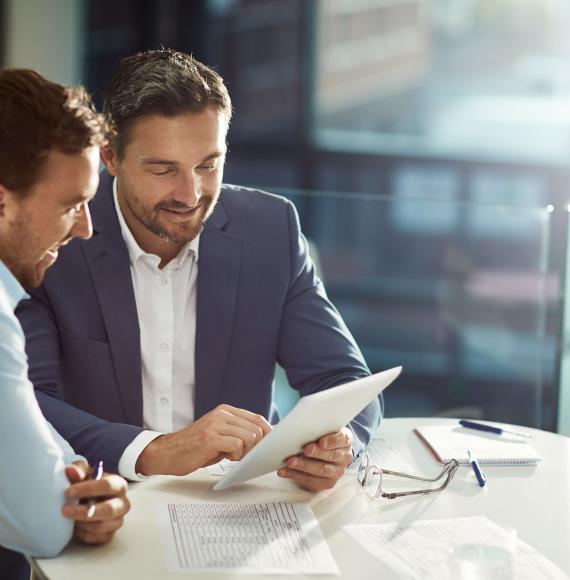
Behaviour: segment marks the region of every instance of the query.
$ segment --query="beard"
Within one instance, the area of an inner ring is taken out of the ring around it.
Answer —
[[[48,266],[40,267],[39,263],[33,264],[26,264],[12,257],[2,257],[2,261],[12,274],[24,288],[36,288],[40,286],[42,282]]]
[[[145,205],[135,193],[123,176],[121,185],[122,197],[130,212],[145,228],[165,241],[175,244],[183,244],[196,238],[202,231],[205,223],[212,213],[219,196],[219,191],[213,195],[202,194],[196,207],[186,219],[177,223],[169,222],[164,215],[164,211],[181,212],[187,212],[193,208],[177,200],[173,200],[160,202],[153,206]]]
[[[36,234],[33,230],[27,213],[22,211],[11,224],[10,233],[6,239],[1,240],[0,258],[13,275],[24,288],[36,288],[41,285],[47,268],[52,265],[53,261],[46,258],[46,253],[38,258],[38,252],[32,250],[41,245]]]

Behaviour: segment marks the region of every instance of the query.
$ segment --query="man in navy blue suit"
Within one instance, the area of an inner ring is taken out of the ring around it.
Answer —
[[[110,146],[101,151],[105,169],[95,200],[90,204],[94,229],[93,239],[75,241],[66,246],[42,285],[18,311],[26,335],[31,375],[43,413],[80,453],[90,458],[103,458],[106,466],[133,480],[152,474],[186,474],[224,458],[239,459],[270,431],[276,416],[272,401],[272,385],[277,362],[285,369],[290,383],[302,396],[368,375],[368,369],[354,341],[315,274],[294,206],[281,197],[241,187],[222,185],[227,133],[233,108],[226,88],[218,74],[186,54],[158,49],[123,59],[105,94],[104,112],[110,127]],[[381,399],[370,404],[344,429],[307,444],[301,454],[290,458],[278,474],[310,490],[332,488],[352,459],[367,444],[381,417]]]

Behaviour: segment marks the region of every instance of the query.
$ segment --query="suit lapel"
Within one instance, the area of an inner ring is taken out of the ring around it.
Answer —
[[[233,325],[240,263],[242,240],[239,236],[224,232],[222,228],[227,219],[223,205],[219,202],[214,213],[208,222],[200,238],[197,299],[195,416],[199,417],[221,403],[220,399]]]
[[[83,249],[99,301],[110,345],[116,377],[125,415],[129,423],[142,426],[143,418],[142,384],[140,342],[140,332],[127,248],[121,234],[112,196],[112,179],[107,175],[102,175],[100,188],[91,208],[96,235],[82,244]]]
[[[142,425],[143,415],[140,333],[127,249],[121,234],[112,196],[112,178],[105,173],[101,175],[100,189],[91,207],[96,235],[82,244],[85,255],[99,300],[109,340],[118,386],[126,417],[131,424]],[[228,354],[236,304],[236,297],[241,255],[242,238],[222,230],[228,220],[224,207],[222,197],[200,237],[198,274],[195,367],[196,376],[195,415],[199,417],[219,404]]]

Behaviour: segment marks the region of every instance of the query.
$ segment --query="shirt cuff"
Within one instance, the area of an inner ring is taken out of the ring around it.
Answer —
[[[346,426],[352,432],[353,436],[352,449],[351,447],[352,456],[352,460],[349,466],[354,465],[359,462],[362,454],[366,447],[356,434],[353,428],[352,428],[350,424]]]
[[[138,435],[126,448],[121,456],[118,465],[118,471],[121,476],[130,481],[141,481],[149,477],[151,477],[136,473],[135,469],[138,458],[144,449],[155,439],[164,434],[162,433],[149,430],[145,430]]]

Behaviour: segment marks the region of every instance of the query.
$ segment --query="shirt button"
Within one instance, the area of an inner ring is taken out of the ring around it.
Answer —
[[[160,403],[162,407],[167,407],[169,404],[169,399],[165,397],[163,397],[160,399]]]
[[[169,349],[169,345],[166,343],[161,343],[159,349],[163,352],[167,352]]]
[[[159,280],[159,284],[162,286],[166,286],[168,282],[167,278],[165,277],[161,277]]]

